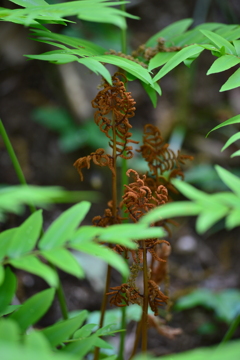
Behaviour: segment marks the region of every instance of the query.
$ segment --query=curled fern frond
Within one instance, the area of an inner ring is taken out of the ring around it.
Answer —
[[[141,180],[138,173],[134,169],[129,169],[126,173],[128,177],[132,173],[134,177],[135,181],[128,185],[124,185],[125,187],[125,193],[123,196],[123,204],[128,208],[124,211],[129,214],[129,215],[134,222],[137,222],[139,219],[141,217],[150,210],[155,207],[163,204],[168,201],[168,192],[166,188],[161,184],[153,194],[151,190],[145,183],[146,177],[144,174]]]
[[[162,137],[159,129],[155,126],[151,124],[147,124],[144,128],[143,144],[138,151],[141,152],[143,157],[148,163],[149,168],[151,172],[156,175],[160,173],[161,174],[168,170],[172,170],[175,166],[179,169],[179,163],[178,156],[169,148],[169,144],[165,143]]]
[[[115,170],[113,164],[113,159],[110,155],[106,154],[105,155],[105,150],[101,148],[100,148],[93,152],[87,156],[80,158],[73,164],[77,169],[80,175],[81,181],[83,181],[83,177],[82,170],[84,168],[90,169],[90,162],[92,161],[97,165],[102,167],[104,166],[108,166],[112,172],[114,174],[115,174]]]
[[[144,184],[145,176],[144,174],[143,179],[140,179],[139,174],[135,171],[130,168],[127,172],[127,176],[130,176],[131,173],[133,173],[136,181],[128,185],[124,185],[125,187],[125,193],[123,196],[123,203],[126,207],[125,213],[129,213],[130,218],[136,223],[139,219],[141,217],[151,209],[156,206],[150,201],[153,199],[152,192],[149,187]]]
[[[153,280],[156,284],[160,284],[166,277],[167,273],[167,261],[169,256],[171,252],[171,248],[170,244],[167,244],[163,243],[162,245],[157,247],[157,249],[155,249],[155,254],[157,255],[157,259],[152,253],[153,258],[152,259],[152,263],[151,280]],[[154,260],[158,260],[156,266],[154,266]],[[159,259],[160,257],[161,261],[159,261],[158,257]]]
[[[129,131],[132,127],[129,122],[129,119],[135,115],[135,102],[131,95],[131,93],[126,91],[124,83],[127,81],[125,75],[116,73],[112,78],[113,86],[109,85],[104,79],[103,87],[92,102],[93,108],[97,109],[94,115],[95,122],[103,133],[110,139],[110,147],[114,148],[112,144],[116,143],[117,156],[128,159],[133,156],[131,143],[137,144],[139,142],[129,139],[133,135]],[[124,81],[119,80],[118,76],[123,77]],[[115,135],[116,139],[112,139]]]
[[[158,285],[152,280],[149,280],[148,283],[148,295],[149,305],[155,316],[159,315],[158,314],[158,306],[162,306],[164,304],[162,303],[167,303],[168,297],[161,292]]]
[[[112,291],[107,293],[106,295],[113,295],[109,302],[110,302],[111,305],[116,305],[114,306],[122,307],[126,306],[130,304],[136,304],[141,305],[142,303],[142,299],[143,297],[135,287],[130,286],[126,283],[123,284],[119,286],[109,288],[114,291]]]
[[[181,168],[181,165],[185,164],[186,160],[193,160],[193,156],[185,155],[181,154],[179,150],[176,154],[173,150],[169,149],[169,144],[165,143],[162,137],[159,129],[155,126],[151,124],[147,124],[144,128],[143,144],[138,151],[138,152],[142,153],[143,158],[148,162],[149,171],[146,175],[145,183],[151,190],[153,192],[161,185],[163,185],[170,191],[174,193],[179,193],[171,183],[170,180],[173,178],[179,177],[183,179],[184,175]],[[168,171],[168,178],[167,180],[163,174]]]
[[[95,226],[102,227],[106,227],[115,224],[121,224],[124,219],[124,218],[120,216],[120,215],[118,211],[116,216],[113,216],[111,200],[108,204],[109,208],[105,209],[104,214],[103,216],[97,215],[99,216],[95,216],[92,220],[93,225]]]

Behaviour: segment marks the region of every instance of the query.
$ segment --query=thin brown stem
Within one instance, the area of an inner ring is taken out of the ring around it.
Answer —
[[[109,265],[108,264],[107,273],[105,286],[103,299],[101,307],[101,314],[99,324],[99,328],[102,328],[104,323],[104,319],[106,310],[107,300],[107,296],[106,294],[108,291],[110,283],[111,271],[111,266]],[[95,347],[94,356],[94,360],[97,360],[99,357],[99,353],[100,349],[99,347]]]
[[[130,360],[135,356],[141,333],[142,324],[142,320],[140,320],[137,325],[135,339],[133,347],[132,352],[129,359]]]
[[[113,208],[112,210],[114,219],[116,219],[117,213],[117,171],[116,162],[117,158],[116,141],[116,130],[114,113],[112,111],[112,119],[113,145],[113,149],[112,153],[113,161],[114,172],[112,175],[112,192]]]
[[[112,155],[113,161],[114,173],[112,173],[112,212],[114,219],[114,223],[117,216],[117,186],[116,165],[117,154],[116,145],[116,131],[114,114],[112,111],[112,120],[113,142],[113,148]],[[107,300],[107,296],[106,294],[108,291],[110,283],[111,267],[112,266],[108,265],[107,274],[104,293],[101,309],[101,313],[99,325],[99,328],[102,328],[104,321],[105,314],[106,310]],[[94,360],[98,360],[100,348],[96,347],[95,346],[94,356]]]
[[[147,350],[147,329],[148,309],[148,272],[147,263],[146,246],[145,241],[142,241],[143,253],[143,275],[144,295],[143,302],[142,323],[142,351],[144,354]]]

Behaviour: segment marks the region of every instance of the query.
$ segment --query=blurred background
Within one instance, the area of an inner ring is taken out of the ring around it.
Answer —
[[[94,190],[103,193],[103,202],[93,204],[88,224],[93,216],[102,214],[111,197],[109,173],[108,169],[91,166],[90,170],[83,170],[85,180],[81,183],[78,173],[72,165],[76,159],[87,155],[99,147],[108,147],[108,141],[98,129],[93,120],[94,111],[90,103],[96,95],[101,79],[79,64],[57,65],[39,61],[29,61],[23,54],[37,54],[51,50],[50,46],[31,40],[30,31],[22,26],[1,22],[0,30],[0,116],[10,137],[28,183],[39,185],[58,185],[70,190]],[[185,180],[208,192],[226,190],[214,171],[214,164],[219,164],[240,176],[239,157],[230,159],[230,154],[239,148],[238,141],[221,153],[221,148],[237,128],[233,125],[216,131],[205,137],[212,128],[240,112],[240,88],[219,94],[219,89],[231,74],[232,69],[220,74],[205,76],[214,59],[209,52],[203,52],[189,69],[182,64],[160,81],[163,95],[159,97],[157,107],[153,108],[150,100],[138,82],[129,83],[128,88],[136,102],[136,115],[131,122],[133,126],[133,139],[141,141],[144,124],[151,123],[158,126],[164,138],[174,150],[182,149],[182,153],[194,156],[194,160],[185,166]],[[240,251],[239,230],[224,231],[224,223],[219,223],[201,237],[195,233],[194,219],[182,219],[174,230],[171,240],[172,252],[169,262],[170,280],[170,295],[174,301],[200,288],[206,289],[207,293],[201,291],[195,292],[172,309],[171,326],[184,329],[182,335],[173,339],[164,338],[151,328],[150,347],[156,355],[218,343],[225,333],[233,317],[231,311],[240,305],[240,285],[239,262]],[[140,20],[128,20],[128,54],[146,42],[151,36],[173,22],[186,18],[194,18],[193,27],[204,22],[220,22],[228,24],[239,24],[240,14],[240,2],[236,0],[170,0],[132,0],[127,6],[127,11],[140,17]],[[99,278],[89,272],[87,279],[81,281],[62,273],[69,309],[74,310],[85,308],[95,312],[100,306],[105,267],[99,262]],[[86,22],[70,18],[76,22],[66,28],[59,25],[51,26],[53,31],[90,40],[108,49],[121,50],[119,29],[111,25]],[[3,142],[0,138],[0,185],[10,185],[19,184]],[[39,278],[20,272],[19,299],[24,300],[35,291],[46,286]],[[0,225],[1,230],[19,225],[28,214],[27,209],[21,218],[9,214],[7,222]],[[47,226],[67,207],[55,206],[44,214]],[[129,166],[140,172],[146,171],[146,166],[137,153]],[[57,303],[42,325],[46,325],[59,316],[59,310]],[[6,0],[2,0],[0,6],[14,8],[13,4]],[[92,259],[80,258],[81,263],[86,262],[87,269]],[[129,337],[131,343],[133,325],[130,324]],[[114,285],[120,280],[115,273]],[[115,68],[109,68],[114,74]],[[211,291],[218,291],[217,295]]]

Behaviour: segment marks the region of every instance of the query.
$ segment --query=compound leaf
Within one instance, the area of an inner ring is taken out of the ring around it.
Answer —
[[[230,90],[236,88],[240,86],[240,68],[238,68],[229,78],[223,85],[220,90],[220,92]]]
[[[39,248],[43,250],[47,250],[55,248],[60,246],[66,242],[70,238],[74,231],[80,223],[85,217],[91,205],[88,201],[84,201],[80,203],[73,206],[58,217],[49,228],[42,238],[39,243]]]
[[[41,333],[45,336],[52,347],[58,346],[59,345],[63,342],[69,339],[74,332],[79,328],[86,319],[88,315],[88,313],[86,310],[82,310],[80,314],[70,319],[63,321],[57,323],[53,325],[42,330]]]
[[[26,301],[20,308],[10,315],[10,318],[18,323],[18,325],[22,332],[26,331],[28,327],[36,323],[46,312],[49,308],[54,298],[55,290],[56,289],[50,288],[39,293],[33,296]]]
[[[31,251],[35,246],[40,235],[42,227],[42,210],[38,210],[38,211],[29,216],[27,220],[20,226],[16,229],[15,229],[14,233],[7,250],[7,255],[11,258],[19,257],[20,256]]]
[[[2,315],[10,303],[15,294],[17,285],[17,282],[16,277],[9,267],[6,267],[4,277],[4,279],[0,287],[0,315]]]
[[[207,75],[224,71],[240,63],[240,59],[238,57],[231,55],[224,55],[217,59],[216,59],[210,68],[207,73]]]
[[[191,45],[184,48],[175,54],[160,70],[153,79],[154,82],[159,80],[160,79],[186,59],[193,57],[195,55],[199,54],[204,50],[201,46],[197,45]]]
[[[45,251],[41,251],[41,255],[51,263],[53,264],[62,270],[66,272],[79,278],[81,278],[84,276],[84,272],[75,258],[71,253],[70,251],[63,248],[53,248],[55,249]]]
[[[58,284],[58,277],[55,271],[48,266],[44,264],[37,258],[33,255],[28,255],[21,258],[15,259],[11,259],[9,262],[11,265],[19,269],[24,270],[31,273],[41,277],[51,286],[56,287]]]

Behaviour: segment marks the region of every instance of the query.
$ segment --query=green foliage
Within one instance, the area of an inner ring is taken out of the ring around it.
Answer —
[[[69,21],[63,18],[75,15],[80,19],[89,21],[110,23],[118,26],[121,28],[126,28],[125,17],[137,18],[122,11],[111,7],[111,5],[118,5],[122,2],[113,2],[105,0],[83,1],[75,1],[50,5],[44,1],[34,1],[34,3],[30,0],[26,1],[12,0],[10,1],[24,7],[24,9],[19,9],[11,10],[2,8],[0,12],[0,18],[5,21],[9,21],[21,24],[27,26],[32,25],[36,25],[44,23],[54,23],[65,24]]]
[[[210,290],[206,289],[198,289],[179,299],[175,305],[175,310],[180,311],[185,310],[197,306],[201,306],[214,311],[219,320],[221,320],[229,324],[239,315],[240,311],[240,291],[235,289],[231,289],[223,290],[219,292],[214,292]]]
[[[141,220],[142,223],[149,224],[160,219],[165,219],[171,217],[181,216],[198,215],[198,218],[196,224],[196,228],[199,233],[203,233],[224,217],[226,217],[226,229],[231,229],[240,225],[240,210],[239,206],[240,198],[240,179],[228,171],[216,165],[216,169],[220,178],[233,192],[225,192],[213,194],[207,194],[199,190],[188,184],[175,179],[173,183],[179,191],[192,201],[191,202],[185,201],[167,204],[163,207],[157,208],[153,210],[142,219]]]
[[[18,309],[12,314],[11,314],[9,318],[15,321],[18,325],[21,332],[25,332],[30,326],[35,324],[46,312],[49,308],[54,298],[55,289],[51,288],[38,293],[30,298]]]
[[[53,302],[55,291],[59,293],[60,285],[56,267],[79,278],[84,277],[84,271],[73,253],[77,251],[97,257],[109,264],[127,278],[129,271],[126,261],[102,243],[116,243],[129,249],[137,249],[134,240],[158,238],[165,236],[163,229],[151,226],[155,221],[181,216],[198,216],[196,224],[197,231],[201,234],[208,230],[219,221],[225,218],[225,229],[231,229],[240,225],[240,179],[221,167],[215,166],[218,176],[230,190],[222,193],[208,194],[180,180],[172,180],[173,185],[190,201],[170,203],[155,209],[143,217],[138,224],[113,225],[105,228],[78,225],[85,219],[91,203],[83,201],[73,206],[61,214],[43,234],[42,229],[43,225],[42,210],[36,211],[19,226],[2,232],[0,236],[0,315],[8,317],[0,319],[0,339],[1,355],[5,360],[80,359],[89,354],[95,346],[105,349],[112,349],[111,345],[102,338],[116,333],[109,325],[96,330],[95,322],[84,324],[89,314],[84,310],[71,319],[65,319],[42,330],[29,330],[48,310]],[[157,105],[157,96],[161,91],[158,81],[182,63],[189,67],[205,50],[212,54],[213,62],[206,75],[220,73],[240,64],[240,26],[206,22],[188,31],[193,19],[184,19],[168,26],[151,37],[144,46],[149,49],[156,47],[159,38],[163,38],[163,47],[148,60],[142,57],[128,58],[108,53],[108,50],[88,40],[52,32],[44,25],[51,24],[67,25],[71,21],[65,18],[76,16],[81,20],[108,23],[118,26],[122,30],[126,29],[126,17],[137,18],[114,6],[126,4],[121,1],[96,0],[64,2],[50,5],[43,0],[11,0],[21,8],[14,9],[0,8],[0,20],[30,26],[33,40],[55,47],[55,50],[35,55],[25,55],[30,59],[46,61],[56,64],[64,64],[75,61],[106,79],[111,84],[111,74],[104,64],[110,64],[125,71],[128,79],[132,81],[138,79],[154,105]],[[22,214],[25,204],[42,207],[55,202],[66,202],[84,200],[95,200],[99,198],[98,194],[64,191],[58,188],[44,188],[29,186],[17,186],[0,188],[0,220],[4,220],[6,213]],[[178,301],[177,308],[181,310],[198,305],[213,309],[219,318],[231,324],[239,313],[239,292],[231,290],[215,294],[206,290],[198,290]],[[16,292],[17,279],[11,267],[23,270],[41,277],[47,282],[50,288],[33,296],[20,305],[10,305]],[[170,359],[198,360],[204,357],[219,360],[229,358],[238,360],[240,348],[239,341],[222,347],[219,351],[208,349],[200,349],[163,358]],[[69,119],[62,117],[61,121],[52,119],[48,126],[59,132],[67,149],[73,150],[77,143],[69,144],[69,136],[77,130],[73,124],[67,136],[65,131],[69,126]],[[221,87],[220,92],[240,87],[239,67]],[[240,123],[239,114],[212,129],[209,133],[225,126]],[[239,132],[229,138],[221,151],[240,139]],[[132,311],[128,317],[139,318],[140,314]],[[240,156],[240,149],[231,156]],[[115,357],[110,356],[105,358],[113,360]]]
[[[240,342],[238,339],[237,341],[233,341],[229,343],[218,348],[216,346],[211,348],[202,348],[188,351],[180,354],[176,354],[168,356],[164,356],[160,359],[167,360],[201,360],[205,358],[207,359],[216,360],[223,360],[227,359],[238,360],[239,356],[240,346]]]
[[[40,207],[46,207],[54,203],[65,203],[74,202],[86,199],[93,201],[98,201],[101,197],[99,193],[95,192],[67,191],[62,189],[58,187],[48,187],[26,186],[19,185],[19,186],[4,187],[0,188],[0,220],[3,221],[6,217],[6,213],[12,213],[19,214],[23,213],[24,209],[24,205],[29,205],[33,204]],[[0,255],[1,253],[1,244],[0,246]]]
[[[91,204],[85,201],[75,205],[66,211],[56,219],[38,243],[39,250],[35,250],[35,246],[40,234],[42,223],[42,215],[40,210],[29,217],[22,225],[15,229],[7,230],[0,235],[2,264],[10,264],[16,268],[24,270],[39,276],[49,283],[50,286],[57,286],[58,282],[57,276],[55,270],[40,261],[37,256],[42,256],[62,270],[78,277],[83,277],[84,275],[82,268],[70,251],[71,248],[97,257],[107,262],[124,274],[127,275],[129,271],[127,266],[123,259],[109,249],[99,244],[99,242],[117,242],[129,248],[136,248],[136,244],[131,240],[141,238],[161,236],[165,233],[161,228],[149,228],[145,225],[140,225],[139,227],[135,224],[115,225],[108,228],[96,228],[88,226],[78,227],[79,223],[84,219]],[[142,235],[137,235],[139,230]]]

